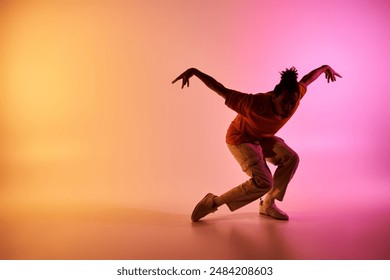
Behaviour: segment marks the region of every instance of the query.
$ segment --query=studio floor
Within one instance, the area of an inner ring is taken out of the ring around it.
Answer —
[[[309,203],[296,203],[295,207],[289,206],[290,221],[275,220],[257,213],[257,205],[254,204],[232,213],[223,207],[200,222],[194,223],[190,221],[190,213],[182,210],[170,211],[142,208],[131,208],[100,204],[83,205],[79,204],[46,204],[34,205],[13,203],[8,205],[4,204],[0,216],[0,259],[33,259],[44,260],[48,259],[103,260],[138,259],[142,260],[159,259],[293,259],[301,260],[321,259],[390,259],[390,217],[389,196],[384,185],[375,192],[369,191],[359,199],[345,201],[336,199]]]

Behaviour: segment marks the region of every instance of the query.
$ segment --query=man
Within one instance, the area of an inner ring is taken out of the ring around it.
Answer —
[[[196,205],[191,217],[192,221],[196,222],[207,215],[216,211],[218,207],[225,204],[233,211],[254,201],[260,199],[259,213],[278,219],[288,220],[289,216],[275,205],[275,200],[282,201],[285,195],[286,189],[296,170],[299,162],[298,155],[280,138],[274,135],[286,124],[296,110],[300,101],[306,92],[307,86],[314,81],[324,72],[327,81],[336,81],[336,77],[342,77],[329,66],[325,64],[307,74],[298,83],[297,79],[298,75],[297,70],[293,67],[282,72],[280,83],[275,86],[274,90],[266,93],[248,94],[226,88],[212,77],[194,68],[190,68],[175,79],[172,83],[182,80],[182,89],[185,85],[189,86],[189,79],[194,75],[212,90],[225,99],[225,104],[238,113],[227,130],[226,141],[229,149],[240,165],[243,171],[250,176],[249,180],[219,196],[209,193]],[[278,166],[273,177],[267,165],[266,161]]]

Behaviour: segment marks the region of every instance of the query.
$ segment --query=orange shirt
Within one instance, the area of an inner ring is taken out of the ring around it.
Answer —
[[[299,82],[300,95],[295,107],[287,118],[282,118],[273,111],[272,102],[272,96],[273,92],[254,94],[248,94],[235,91],[232,91],[226,99],[225,104],[230,108],[239,113],[229,126],[226,137],[227,144],[236,145],[243,143],[249,143],[257,141],[259,138],[270,137],[276,134],[287,122],[295,112],[299,104],[299,100],[303,97],[306,92],[306,86]]]

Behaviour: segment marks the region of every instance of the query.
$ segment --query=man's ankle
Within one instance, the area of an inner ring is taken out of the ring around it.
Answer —
[[[274,198],[273,198],[269,195],[267,195],[263,201],[263,205],[265,206],[266,204],[267,206],[270,205],[274,204],[275,200]]]
[[[213,206],[217,207],[216,208],[221,206],[221,205],[225,204],[224,200],[219,196],[218,196],[214,198],[213,201],[214,202]]]

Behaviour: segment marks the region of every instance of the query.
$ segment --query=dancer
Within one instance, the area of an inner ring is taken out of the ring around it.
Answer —
[[[342,77],[328,65],[324,65],[307,74],[298,82],[298,73],[294,67],[281,72],[281,79],[274,89],[266,93],[248,94],[229,89],[213,78],[195,68],[190,68],[175,79],[172,83],[182,80],[182,89],[186,84],[188,88],[190,78],[194,76],[201,80],[204,84],[223,98],[227,107],[237,112],[237,115],[228,128],[226,139],[227,146],[244,171],[250,179],[219,196],[209,193],[197,204],[191,216],[192,221],[198,221],[207,215],[216,211],[218,207],[226,204],[232,212],[260,198],[259,213],[278,219],[288,220],[289,216],[275,205],[275,200],[282,201],[285,195],[287,187],[298,166],[299,158],[296,152],[292,149],[280,138],[275,135],[287,122],[295,112],[309,85],[324,73],[328,83],[336,81],[336,77]],[[266,161],[278,166],[273,176],[267,165]]]

